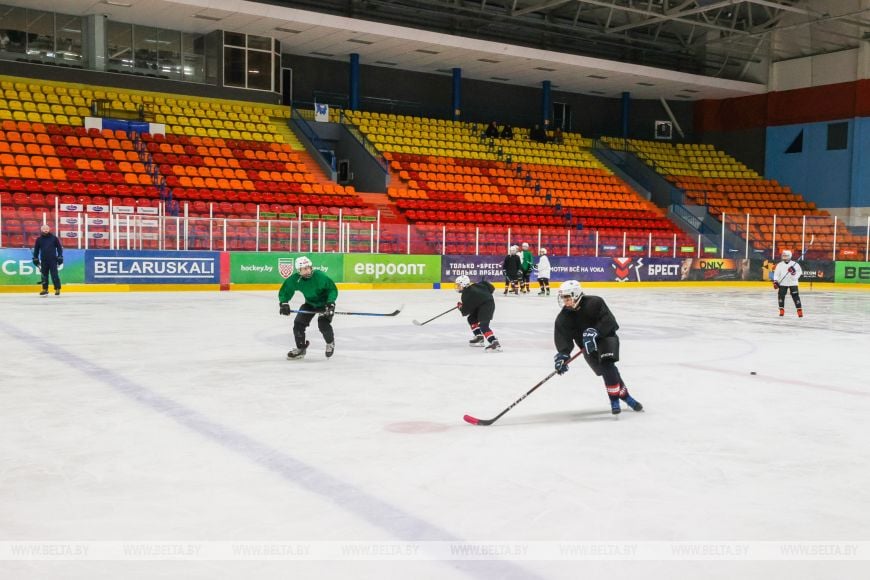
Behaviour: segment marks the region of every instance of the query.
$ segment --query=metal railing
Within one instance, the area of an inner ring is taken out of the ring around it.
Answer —
[[[23,211],[0,204],[0,247],[30,247],[42,223],[51,225],[66,247],[85,249],[126,249],[246,251],[502,255],[512,246],[527,242],[536,250],[544,246],[554,256],[774,258],[786,248],[802,259],[869,261],[870,257],[870,217],[847,221],[832,216],[801,216],[722,214],[719,238],[713,235],[691,237],[673,233],[545,227],[465,224],[436,225],[383,223],[379,212],[364,216],[353,210],[336,210],[332,213],[310,213],[317,208],[298,207],[294,214],[277,214],[258,207],[256,216],[233,218],[190,215],[188,204],[182,204],[179,215],[167,215],[163,202],[158,207],[90,206],[68,211],[61,206]],[[213,203],[208,214],[213,216]]]

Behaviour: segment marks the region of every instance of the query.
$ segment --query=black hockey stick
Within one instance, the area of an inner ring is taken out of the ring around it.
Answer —
[[[554,370],[513,403],[492,419],[485,420],[476,418],[467,414],[462,418],[467,422],[474,425],[480,425],[487,426],[492,424],[504,415],[528,396],[558,373]],[[583,351],[582,349],[576,354],[566,362],[570,363],[582,355]]]
[[[421,326],[433,321],[438,318],[447,314],[459,308],[455,306],[450,309],[439,314],[425,321],[421,322],[415,319],[412,321],[414,325]]]
[[[333,315],[347,315],[366,316],[389,317],[395,316],[400,313],[404,306],[403,304],[399,309],[389,313],[359,312],[345,311],[335,311]],[[290,313],[315,314],[323,314],[323,311],[297,310],[292,310],[291,308]]]

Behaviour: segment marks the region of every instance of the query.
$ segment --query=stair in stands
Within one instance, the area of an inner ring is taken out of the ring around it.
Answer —
[[[393,223],[404,224],[408,223],[398,210],[395,205],[386,194],[380,193],[369,193],[357,192],[357,196],[362,199],[363,202],[379,211],[382,223]]]
[[[285,143],[289,144],[293,149],[295,151],[299,151],[301,152],[305,150],[304,146],[296,135],[288,125],[286,119],[278,117],[270,117],[270,125],[274,133],[282,136]]]

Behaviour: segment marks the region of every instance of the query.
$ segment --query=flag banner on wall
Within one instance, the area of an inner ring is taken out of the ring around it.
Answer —
[[[321,104],[315,103],[315,122],[329,122],[329,104]]]

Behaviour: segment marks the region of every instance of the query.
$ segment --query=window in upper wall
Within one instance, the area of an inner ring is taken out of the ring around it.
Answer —
[[[276,73],[280,66],[280,54],[277,49],[279,45],[273,38],[223,31],[224,71],[224,85],[263,91],[279,91],[280,79]]]
[[[246,88],[246,53],[245,49],[226,46],[224,49],[224,86]]]
[[[182,33],[182,71],[183,79],[188,81],[204,83],[205,73],[205,38],[203,35],[194,33]]]
[[[106,36],[106,71],[122,72],[132,69],[134,65],[133,50],[133,28],[132,24],[113,21],[109,20],[105,26]]]
[[[827,150],[843,150],[848,148],[848,123],[846,122],[828,123],[827,130]]]
[[[804,132],[802,129],[789,146],[785,151],[786,154],[802,153],[803,149],[803,136]]]
[[[27,51],[28,55],[37,57],[44,56],[54,59],[54,13],[28,9],[27,12],[27,30],[28,34]]]
[[[18,7],[13,7],[3,6],[0,12],[0,52],[17,53],[26,53],[27,37],[27,32],[26,9]]]
[[[56,50],[55,61],[61,64],[80,65],[85,63],[83,44],[83,18],[79,16],[56,14],[56,30],[55,34],[56,42]]]

